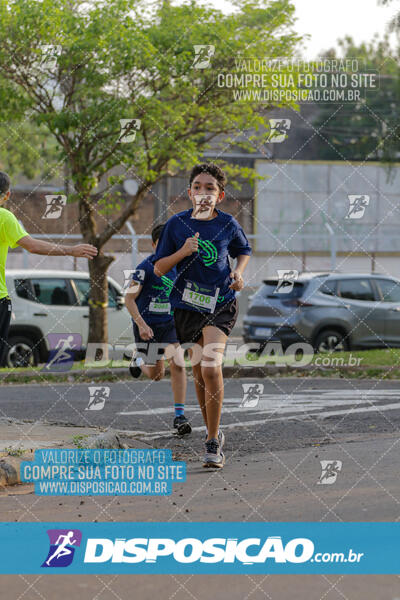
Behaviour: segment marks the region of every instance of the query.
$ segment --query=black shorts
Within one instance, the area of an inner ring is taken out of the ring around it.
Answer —
[[[11,317],[11,302],[10,298],[6,297],[1,299],[0,300],[0,366],[2,366],[4,360],[7,347],[8,336],[9,328]]]
[[[140,338],[138,326],[133,322],[133,331],[136,344],[140,344],[139,349],[141,354],[148,354],[149,344],[166,344],[164,345],[178,343],[178,340],[173,319],[165,324],[154,324],[148,323],[149,327],[153,330],[153,338],[150,340],[143,340]],[[165,350],[161,346],[157,351],[157,355],[160,355],[160,360]],[[145,348],[144,344],[147,344]]]
[[[239,311],[237,297],[232,300],[216,307],[214,313],[204,313],[197,311],[175,308],[174,313],[175,326],[178,339],[181,344],[186,343],[196,343],[201,337],[203,328],[210,325],[218,328],[228,336],[231,332],[236,322]]]

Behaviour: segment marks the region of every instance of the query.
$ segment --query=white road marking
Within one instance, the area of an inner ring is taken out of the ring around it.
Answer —
[[[174,410],[172,404],[169,408],[162,407],[152,408],[150,407],[144,410],[129,411],[123,412],[116,413],[123,416],[138,415],[154,415],[169,414],[173,414]],[[185,405],[185,412],[197,412],[199,409],[197,405]]]
[[[277,421],[281,421],[311,419],[324,419],[331,416],[350,415],[357,413],[379,412],[400,409],[400,403],[395,403],[376,405],[371,405],[371,401],[367,399],[368,404],[362,403],[362,406],[358,406],[353,394],[353,398],[345,401],[330,400],[329,405],[348,405],[347,409],[321,410],[315,412],[315,407],[312,401],[312,407],[307,406],[307,410],[304,410],[304,404],[292,405],[289,410],[261,411],[257,409],[233,408],[223,408],[223,413],[227,414],[240,412],[243,416],[250,413],[252,416],[269,414],[268,413],[279,415],[266,418],[247,420],[242,419],[228,424],[222,424],[220,428],[230,430],[240,428],[256,427],[262,425],[267,425]],[[171,430],[164,431],[150,432],[140,438],[149,441],[162,437],[172,437]],[[384,394],[374,395],[374,400],[379,399],[379,396],[398,396],[398,392],[390,390],[388,394]],[[205,431],[205,426],[201,427],[192,427],[193,431]],[[232,403],[237,403],[239,399],[232,398],[228,400]],[[190,410],[200,410],[195,407],[190,406]],[[281,403],[283,397],[279,396]],[[289,412],[294,414],[283,414]],[[144,412],[148,413],[148,411],[139,411]],[[329,406],[325,404],[325,408]]]
[[[333,406],[358,406],[363,403],[368,407],[373,403],[393,397],[399,399],[399,404],[388,405],[400,408],[400,394],[398,390],[383,390],[378,392],[373,390],[365,390],[361,391],[349,390],[340,391],[336,390],[308,390],[302,393],[286,394],[265,394],[261,396],[257,406],[249,408],[239,406],[242,401],[241,397],[225,398],[222,412],[226,414],[249,412],[254,415],[259,414],[271,414],[284,415],[288,413],[303,413],[308,414],[310,410],[318,410],[322,411]],[[159,415],[171,413],[173,407],[156,407],[143,410],[123,411],[116,413],[121,416],[142,415]],[[185,406],[185,412],[195,412],[199,410],[197,405],[190,404]],[[379,406],[374,410],[380,410]],[[314,398],[309,396],[315,394]]]

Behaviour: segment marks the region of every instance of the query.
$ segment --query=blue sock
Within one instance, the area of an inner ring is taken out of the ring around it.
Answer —
[[[175,411],[175,416],[179,416],[184,415],[184,404],[179,403],[175,403],[174,405]]]

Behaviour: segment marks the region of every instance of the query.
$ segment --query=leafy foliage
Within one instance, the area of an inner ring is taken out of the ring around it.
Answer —
[[[388,35],[380,39],[376,37],[370,42],[356,45],[350,36],[338,41],[344,58],[357,58],[365,67],[365,72],[376,72],[379,78],[379,89],[366,91],[365,97],[355,104],[350,103],[339,105],[326,105],[322,107],[316,126],[321,136],[330,143],[321,144],[321,158],[333,160],[380,160],[386,162],[398,161],[400,148],[399,102],[400,98],[400,46],[395,51],[390,45]],[[333,59],[336,53],[332,50],[324,55]]]

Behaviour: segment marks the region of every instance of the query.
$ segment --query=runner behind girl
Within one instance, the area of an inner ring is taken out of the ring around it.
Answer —
[[[153,253],[138,265],[132,276],[132,281],[125,297],[126,306],[132,317],[135,342],[143,345],[143,341],[167,346],[160,352],[172,357],[169,360],[171,375],[171,385],[173,393],[175,414],[173,425],[179,435],[185,435],[191,433],[191,426],[184,413],[184,408],[187,384],[185,368],[173,359],[179,347],[172,314],[171,302],[169,298],[176,272],[175,268],[161,278],[157,277],[154,272],[154,265],[155,255]],[[161,356],[154,364],[144,364],[143,358],[133,358],[130,368],[131,375],[136,378],[140,376],[142,372],[148,377],[157,381],[163,378],[165,373],[163,356]],[[152,231],[152,245],[155,250],[164,225],[157,225]]]

